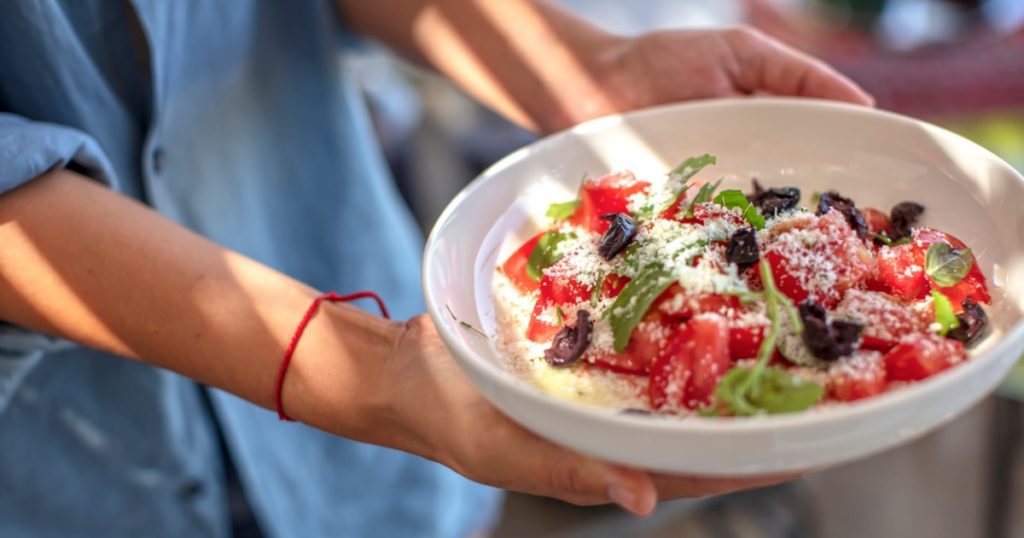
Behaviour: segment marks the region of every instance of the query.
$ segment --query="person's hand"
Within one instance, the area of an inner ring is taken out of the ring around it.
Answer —
[[[546,441],[517,425],[492,406],[471,386],[444,347],[430,319],[424,315],[410,320],[392,356],[399,371],[394,371],[389,392],[393,405],[390,416],[411,430],[409,434],[418,440],[415,445],[421,454],[446,465],[472,480],[509,490],[558,498],[575,504],[588,505],[614,502],[639,516],[651,513],[657,500],[687,497],[701,497],[776,483],[786,478],[721,479],[677,476],[652,475],[643,471],[616,466],[577,454]]]
[[[837,100],[860,105],[873,106],[874,99],[854,83],[824,63],[748,27],[738,27],[722,30],[673,30],[648,33],[637,37],[603,39],[580,50],[581,61],[593,83],[587,85],[590,91],[559,101],[562,109],[535,117],[545,131],[557,130],[594,117],[656,105],[697,99],[767,94]]]

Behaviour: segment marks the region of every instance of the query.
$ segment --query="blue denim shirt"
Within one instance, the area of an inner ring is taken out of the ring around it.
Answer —
[[[327,1],[99,0],[6,0],[0,3],[0,191],[8,191],[54,167],[68,166],[218,242],[321,289],[376,289],[399,318],[422,311],[418,277],[420,238],[388,177],[363,108],[338,61],[343,32],[335,11]],[[279,422],[273,413],[169,372],[0,324],[0,536],[226,536],[229,525],[220,432],[259,523],[268,535],[286,537],[347,536],[460,536],[491,523],[498,494],[419,457],[337,438],[299,424]],[[0,256],[0,265],[17,262]]]

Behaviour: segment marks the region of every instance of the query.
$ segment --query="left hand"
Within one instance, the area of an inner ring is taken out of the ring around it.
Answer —
[[[874,99],[858,86],[826,64],[748,27],[737,27],[728,29],[704,30],[673,30],[653,32],[639,36],[606,40],[601,47],[590,47],[582,59],[595,82],[588,92],[577,94],[575,99],[561,101],[561,110],[535,118],[544,131],[555,131],[595,117],[656,105],[697,99],[767,94],[837,100],[859,105],[873,106]]]
[[[379,0],[375,2],[339,0],[342,13],[354,28],[391,45],[404,54],[445,74],[470,94],[518,124],[535,131],[553,132],[592,118],[660,104],[704,98],[765,94],[831,99],[870,106],[874,100],[859,87],[827,65],[749,27],[703,30],[684,29],[657,31],[634,37],[616,35],[597,27],[548,0]]]

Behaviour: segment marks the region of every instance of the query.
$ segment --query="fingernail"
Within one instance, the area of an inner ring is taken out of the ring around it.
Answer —
[[[638,512],[636,505],[637,497],[631,490],[619,484],[612,484],[608,490],[608,495],[611,500],[626,510],[634,513]]]

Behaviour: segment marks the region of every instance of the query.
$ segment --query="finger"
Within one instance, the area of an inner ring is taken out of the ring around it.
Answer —
[[[479,447],[467,467],[478,471],[463,474],[498,487],[531,494],[553,497],[578,505],[591,505],[612,502],[637,515],[646,515],[652,512],[657,500],[657,490],[649,475],[645,472],[613,465],[569,451],[539,437],[507,419],[496,417],[488,433],[486,447]]]
[[[659,498],[663,500],[682,498],[693,498],[719,495],[736,491],[754,489],[789,481],[802,475],[795,474],[735,478],[721,477],[705,477],[656,474],[651,477],[657,489]]]
[[[742,91],[751,92],[763,91],[778,95],[832,99],[867,106],[874,106],[874,98],[853,82],[823,62],[766,36],[755,30],[744,27],[728,31],[724,36],[735,59],[732,76],[735,83]]]

